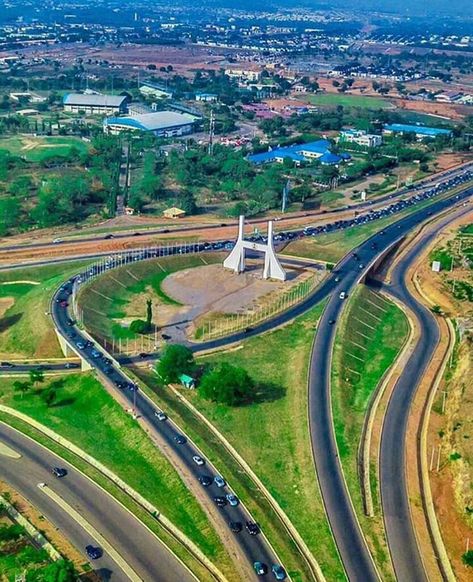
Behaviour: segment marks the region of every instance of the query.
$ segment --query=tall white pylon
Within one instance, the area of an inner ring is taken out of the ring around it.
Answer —
[[[265,256],[263,274],[263,279],[274,279],[286,281],[286,273],[279,261],[275,252],[273,238],[273,225],[272,221],[268,221],[268,239],[267,244],[257,243],[250,241],[244,240],[244,216],[240,214],[239,223],[238,238],[233,249],[223,263],[224,267],[232,270],[237,273],[242,273],[245,269],[245,250],[254,250],[259,252],[263,252]]]

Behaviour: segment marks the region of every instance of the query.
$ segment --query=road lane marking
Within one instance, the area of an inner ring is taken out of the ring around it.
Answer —
[[[2,441],[0,441],[0,455],[16,460],[21,458],[21,454],[20,454]]]
[[[43,483],[39,483],[38,488],[59,506],[91,536],[95,539],[95,540],[129,578],[133,582],[144,582],[122,557],[104,537],[77,511],[65,501],[47,485]]]

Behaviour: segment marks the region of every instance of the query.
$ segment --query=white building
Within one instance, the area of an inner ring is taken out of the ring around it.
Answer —
[[[340,132],[339,141],[347,143],[355,143],[361,146],[370,148],[379,147],[382,143],[382,135],[370,134],[365,131],[361,130],[348,129],[350,130],[344,130]]]
[[[73,113],[83,113],[87,115],[111,115],[115,114],[126,113],[127,109],[127,100],[126,96],[119,96],[99,94],[75,94],[71,93],[64,96],[63,100],[64,110]]]
[[[151,132],[160,137],[175,137],[187,135],[193,132],[197,118],[190,115],[171,111],[160,111],[156,112],[133,116],[113,117],[106,118],[103,123],[103,128],[106,133],[116,134],[127,131],[136,131]]]

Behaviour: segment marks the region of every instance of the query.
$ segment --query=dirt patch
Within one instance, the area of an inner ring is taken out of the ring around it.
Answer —
[[[11,297],[2,297],[4,298],[0,298],[0,317],[3,317],[6,312],[13,306],[15,302],[15,298]]]

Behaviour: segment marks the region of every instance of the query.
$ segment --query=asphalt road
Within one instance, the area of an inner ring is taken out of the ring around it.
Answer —
[[[236,221],[229,220],[222,224],[214,224],[198,227],[192,225],[175,228],[152,228],[132,233],[117,233],[105,235],[103,234],[80,237],[67,237],[59,243],[45,242],[0,246],[0,252],[44,248],[60,246],[62,244],[78,242],[78,249],[81,243],[99,242],[107,238],[112,238],[116,240],[132,238],[137,235],[147,236],[171,233],[191,233],[196,231],[203,233],[226,226],[237,225]],[[473,167],[473,163],[469,162],[460,166],[441,172],[416,183],[414,188],[404,188],[395,193],[380,196],[373,200],[351,204],[344,207],[329,210],[300,213],[293,213],[277,218],[281,223],[292,220],[298,216],[317,219],[331,216],[335,219],[338,213],[342,213],[348,210],[358,211],[377,206],[386,202],[392,201],[407,194],[411,194],[416,191],[421,191],[441,178],[454,176],[460,174],[467,169]],[[256,218],[246,220],[246,224],[258,225],[265,224],[267,220]],[[108,254],[104,252],[93,256],[102,256]]]
[[[458,214],[441,219],[433,230],[422,237],[396,265],[391,274],[391,284],[382,288],[409,308],[416,316],[420,330],[420,337],[409,359],[396,383],[385,414],[381,438],[380,455],[380,483],[381,499],[388,542],[397,579],[403,582],[423,582],[427,580],[418,548],[410,516],[405,470],[405,447],[400,445],[406,441],[407,425],[411,403],[419,383],[428,367],[439,339],[439,328],[432,313],[412,296],[407,287],[406,276],[409,268],[423,250],[446,225],[457,218]]]
[[[83,555],[86,562],[85,546],[91,544],[95,546],[100,545],[69,514],[60,507],[37,486],[41,481],[47,483],[49,487],[71,506],[108,541],[121,556],[144,581],[174,582],[179,581],[191,582],[196,580],[189,572],[167,549],[162,543],[129,512],[90,480],[74,469],[71,465],[40,445],[0,421],[0,441],[6,444],[20,454],[21,458],[17,460],[0,455],[0,478],[9,484],[31,502],[33,506],[48,518]],[[92,566],[103,580],[115,582],[125,582],[130,579],[104,550],[104,555],[99,559],[92,561]],[[66,477],[59,479],[52,475],[51,468],[56,466],[66,468],[68,472]]]
[[[331,357],[336,328],[334,324],[341,314],[344,302],[338,295],[343,291],[348,294],[353,290],[360,277],[368,271],[369,266],[387,247],[403,237],[421,222],[449,207],[453,201],[443,200],[402,219],[386,228],[355,249],[357,257],[346,257],[336,270],[340,280],[334,288],[320,321],[312,352],[309,382],[309,411],[311,438],[317,473],[328,518],[349,580],[353,582],[370,582],[380,579],[359,527],[346,486],[338,456],[331,411],[330,384]],[[392,500],[388,508],[387,523],[397,528],[393,548],[400,560],[407,565],[398,579],[403,582],[410,580],[422,581],[424,577],[416,578],[406,574],[415,564],[416,545],[412,545],[410,538],[404,537],[394,512],[395,508],[402,514],[402,507],[396,506],[404,459],[398,458],[390,473],[383,467],[385,488],[384,500]],[[404,402],[401,395],[394,400],[399,403],[393,414],[391,426],[393,433],[385,433],[383,462],[388,463],[390,458],[401,454],[399,445],[401,436],[399,423],[408,412],[408,403]],[[413,365],[410,369],[410,382],[420,378],[422,370]],[[402,519],[409,523],[407,506]],[[409,254],[401,262],[407,269]],[[472,195],[473,189],[469,189],[464,197]],[[387,527],[388,536],[393,532],[393,528]]]

